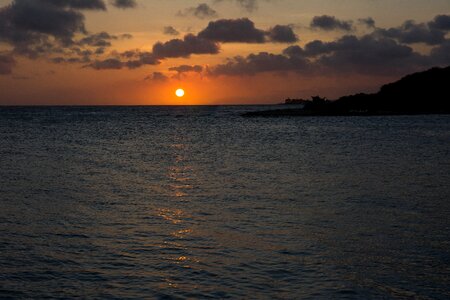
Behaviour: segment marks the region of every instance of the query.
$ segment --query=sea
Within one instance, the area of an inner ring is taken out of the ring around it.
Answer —
[[[450,115],[247,118],[241,116],[243,112],[268,109],[264,106],[151,106],[147,107],[0,107],[0,299],[427,299],[450,299]]]

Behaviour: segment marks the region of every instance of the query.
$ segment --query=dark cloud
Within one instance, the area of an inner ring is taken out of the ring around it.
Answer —
[[[156,58],[154,54],[150,52],[140,52],[138,51],[134,59],[129,60],[124,63],[126,67],[130,68],[128,69],[133,69],[141,67],[145,65],[156,65],[160,64],[160,61]]]
[[[373,35],[366,35],[362,37],[358,37],[351,35],[347,35],[333,42],[314,41],[305,45],[305,56],[315,58],[315,64],[319,67],[325,67],[336,72],[378,73],[397,72],[408,69],[414,69],[423,65],[429,62],[427,58],[413,51],[411,47],[400,44],[392,39],[382,37],[378,38]]]
[[[322,43],[321,47],[317,47],[324,54],[314,62],[319,68],[324,67],[337,73],[346,73],[350,72],[370,74],[395,73],[401,73],[407,70],[414,70],[423,66],[430,62],[427,58],[413,51],[411,47],[400,44],[393,39],[383,38],[377,38],[372,35],[367,35],[360,37],[349,35],[341,38],[334,42]],[[305,47],[307,51],[308,53],[308,47]]]
[[[257,0],[214,0],[215,3],[218,3],[228,1],[232,1],[236,2],[239,6],[249,12],[253,12],[254,11],[258,8],[258,4]]]
[[[166,42],[159,42],[154,44],[152,53],[147,53],[136,58],[136,51],[128,51],[121,54],[119,59],[113,57],[105,60],[97,60],[87,66],[97,69],[115,69],[124,67],[133,68],[137,68],[146,65],[151,65],[158,64],[162,59],[172,58],[189,57],[194,54],[218,54],[220,50],[219,42],[244,42],[249,43],[254,42],[262,43],[267,41],[292,43],[299,40],[290,26],[277,25],[268,31],[259,30],[255,27],[253,22],[246,18],[243,19],[229,20],[219,20],[214,22],[210,22],[205,30],[201,31],[198,35],[188,34],[182,39],[173,39]],[[87,37],[82,42],[98,47],[108,46],[109,39],[114,38],[104,33]],[[173,70],[178,72],[183,71],[187,71],[188,66],[182,66],[182,68]],[[189,69],[189,71],[198,71],[200,66],[196,66],[196,69]]]
[[[188,57],[193,54],[215,54],[219,53],[220,48],[218,44],[213,41],[205,39],[201,37],[189,34],[182,39],[174,39],[164,43],[158,42],[153,47],[153,52],[156,57],[161,59],[166,58]]]
[[[299,40],[297,36],[294,32],[291,26],[281,25],[276,25],[267,32],[267,34],[270,40],[274,42],[285,43],[293,43],[298,41]]]
[[[358,20],[359,22],[360,23],[368,27],[369,28],[375,28],[376,24],[374,19],[370,17],[366,18],[362,18]]]
[[[444,42],[445,38],[446,32],[429,26],[428,24],[422,23],[417,23],[411,20],[408,20],[398,27],[386,29],[377,29],[376,33],[389,38],[393,38],[397,40],[402,43],[408,44],[419,43],[424,43],[430,45],[437,45]]]
[[[311,42],[310,42],[305,45],[304,54],[308,57],[312,57],[332,52],[333,51],[332,47],[330,47],[329,43],[324,42],[319,40],[315,40]]]
[[[12,4],[2,8],[0,12],[0,40],[7,42],[18,48],[19,52],[25,53],[26,52],[31,53],[33,46],[42,48],[43,44],[49,43],[50,38],[56,39],[60,44],[65,45],[71,44],[73,37],[77,34],[85,34],[85,17],[79,10],[105,10],[104,2],[100,0],[95,1],[81,0],[14,0]],[[46,48],[49,48],[47,44]]]
[[[243,8],[250,12],[256,10],[258,8],[257,1],[255,0],[236,0],[237,3]]]
[[[136,0],[112,0],[112,5],[118,8],[125,9],[130,8],[134,8],[138,5],[137,4]]]
[[[124,67],[124,63],[119,59],[113,58],[109,58],[111,59],[99,60],[98,60],[87,66],[97,70],[114,69],[116,70],[121,69]]]
[[[198,18],[201,19],[213,18],[218,17],[218,13],[208,5],[206,3],[202,3],[195,7],[191,7],[177,13],[177,16],[183,16],[181,17],[189,16],[193,16]]]
[[[15,0],[15,2],[28,2],[30,1],[39,3],[39,2],[53,5],[54,6],[65,8],[81,9],[96,10],[106,10],[106,8],[105,4],[103,0],[24,0],[26,1]]]
[[[180,34],[179,31],[177,31],[174,27],[170,26],[167,26],[163,28],[163,33],[167,35],[171,35],[176,36]]]
[[[106,9],[104,0],[15,0],[0,9],[0,42],[13,50],[9,54],[0,54],[0,74],[10,74],[16,63],[14,56],[23,55],[32,58],[44,57],[55,63],[80,63],[87,67],[99,70],[108,69],[133,69],[148,65],[156,65],[168,58],[187,58],[193,55],[220,53],[220,43],[293,43],[299,41],[291,25],[276,25],[267,30],[258,29],[249,18],[216,20],[211,22],[196,35],[190,34],[180,38],[154,44],[152,52],[133,50],[120,53],[112,51],[108,55],[104,55],[115,40],[132,37],[129,35],[112,35],[106,32],[89,33],[85,27],[85,10],[101,11]],[[210,75],[249,75],[265,72],[285,72],[310,73],[314,70],[331,74],[344,74],[350,72],[374,74],[383,73],[404,72],[432,65],[449,64],[450,41],[445,38],[450,30],[450,15],[439,15],[427,23],[405,22],[400,26],[386,29],[376,28],[374,20],[370,18],[360,19],[360,23],[374,29],[371,33],[360,37],[348,35],[331,42],[326,42],[318,40],[307,43],[303,48],[297,45],[289,47],[279,54],[261,52],[242,57],[235,57],[222,64],[208,69]],[[316,16],[311,23],[312,29],[353,31],[353,22],[339,20],[332,16]],[[204,3],[191,9],[190,14],[200,18],[214,17],[217,13]],[[182,65],[168,69],[181,74],[187,72],[203,72],[203,66]],[[416,52],[408,44],[423,43],[433,46],[429,55],[423,55]],[[135,1],[114,1],[116,6],[129,7],[135,5]],[[255,7],[256,1],[235,1],[244,7]],[[179,34],[175,28],[169,26],[164,29],[164,33],[172,35]]]
[[[434,19],[434,20],[428,23],[429,27],[431,28],[440,30],[445,31],[450,31],[450,15],[437,15]]]
[[[146,65],[155,65],[160,63],[160,60],[171,58],[189,57],[195,54],[218,54],[220,50],[219,42],[231,41],[252,42],[264,42],[268,40],[275,42],[296,42],[298,39],[291,27],[287,26],[277,25],[266,32],[255,28],[254,24],[248,19],[238,19],[236,20],[221,20],[209,23],[208,27],[197,35],[189,34],[182,39],[173,39],[166,42],[159,42],[154,44],[152,52],[141,52],[137,50],[126,51],[104,60],[96,60],[87,66],[99,70],[104,69],[137,68]],[[86,37],[79,42],[82,45],[86,44],[97,47],[103,51],[103,48],[109,46],[110,40],[117,38],[106,33],[100,33]],[[204,67],[183,65],[169,69],[179,73],[190,72],[201,72]],[[242,36],[233,36],[234,32],[238,33]]]
[[[341,75],[350,73],[365,74],[388,74],[401,73],[418,70],[424,67],[428,67],[437,63],[441,64],[450,63],[450,43],[446,44],[434,49],[430,56],[425,56],[413,51],[411,47],[403,45],[392,39],[373,35],[358,37],[351,35],[347,35],[332,42],[314,41],[307,44],[304,49],[297,45],[288,47],[280,54],[274,54],[263,52],[242,57],[237,57],[230,59],[225,63],[208,69],[211,76],[226,75],[230,76],[251,75],[266,72],[284,72],[289,71],[304,74],[318,74]]]
[[[376,74],[385,75],[399,74],[417,71],[426,67],[439,66],[446,66],[450,64],[450,40],[445,38],[447,17],[442,15],[436,17],[429,23],[417,23],[409,21],[396,28],[384,29],[377,28],[374,32],[359,37],[354,35],[347,35],[330,42],[318,40],[307,43],[304,48],[297,45],[291,46],[283,50],[281,54],[262,52],[244,57],[239,56],[229,59],[224,63],[208,69],[208,74],[213,76],[224,75],[232,76],[251,75],[266,72],[293,72],[311,75],[312,73],[319,74],[342,75],[351,73],[372,75]],[[421,54],[408,45],[417,42],[425,43],[435,46],[428,55]],[[368,18],[359,21],[373,28],[375,24],[372,19]],[[334,25],[327,28],[335,28]],[[350,30],[351,26],[345,28]]]
[[[215,21],[210,22],[207,27],[198,34],[199,37],[205,39],[218,42],[227,43],[233,42],[246,43],[265,43],[265,32],[256,28],[253,22],[247,18],[243,18],[241,19],[223,19]]]
[[[285,49],[282,51],[283,55],[290,57],[298,57],[302,58],[306,56],[305,53],[305,52],[300,46],[296,45],[292,46],[290,46]]]
[[[50,61],[56,64],[61,64],[65,63],[69,64],[78,63],[87,63],[91,62],[91,59],[89,55],[84,55],[86,56],[72,57],[54,57],[50,59]]]
[[[0,75],[2,75],[11,74],[12,72],[13,67],[16,65],[16,62],[12,55],[8,54],[4,54],[0,53]]]
[[[135,50],[130,50],[120,53],[115,53],[118,57],[131,61],[133,61],[138,60],[143,62],[143,64],[151,65],[155,65],[159,64],[159,62],[153,54],[152,52],[145,51],[141,51],[137,49]]]
[[[100,32],[100,33],[89,35],[84,38],[82,38],[79,42],[80,45],[87,45],[95,47],[107,47],[111,46],[111,40],[116,40],[119,38],[116,36],[108,34],[110,33],[104,32]]]
[[[136,50],[130,50],[120,53],[114,53],[116,54],[122,58],[131,59],[133,58],[134,59],[139,57],[141,53],[138,49],[134,49]]]
[[[175,71],[179,73],[184,73],[191,72],[200,73],[203,71],[203,67],[199,65],[179,65],[181,66],[173,67],[169,68],[169,71]]]
[[[16,54],[25,55],[31,58],[34,58],[52,53],[59,53],[63,51],[62,49],[69,47],[74,44],[74,37],[77,35],[86,35],[85,17],[79,10],[105,10],[105,3],[101,0],[15,0],[9,5],[0,8],[0,41],[8,44],[12,46]]]
[[[105,47],[98,47],[97,49],[96,47],[94,54],[97,55],[101,55],[105,53]]]
[[[207,27],[198,34],[199,37],[216,42],[227,43],[264,43],[268,42],[285,43],[292,43],[298,41],[298,38],[290,25],[276,25],[267,31],[256,28],[254,23],[249,18],[242,18],[240,19],[223,19],[210,22]]]
[[[131,34],[126,33],[119,36],[119,37],[123,39],[132,39],[133,37],[133,35]]]
[[[79,12],[72,9],[67,9],[62,5],[56,5],[44,3],[48,1],[40,0],[16,0],[9,6],[2,9],[2,18],[0,26],[2,29],[2,38],[10,39],[11,42],[26,42],[26,39],[40,38],[41,34],[53,36],[60,39],[71,39],[77,33],[82,33],[86,32],[84,25],[84,16]],[[6,30],[10,30],[9,34],[5,32]]]
[[[169,78],[167,76],[160,72],[153,72],[153,73],[146,77],[144,80],[149,80],[163,82],[167,81]]]
[[[256,54],[251,54],[246,57],[239,56],[229,60],[227,63],[219,65],[209,69],[209,74],[213,76],[225,75],[232,76],[253,75],[265,72],[284,72],[288,71],[301,72],[308,72],[309,68],[309,63],[305,58],[296,55],[274,54],[263,52]]]
[[[14,55],[22,55],[33,59],[44,57],[53,63],[90,63],[93,56],[102,55],[108,47],[112,47],[113,40],[133,38],[129,33],[117,36],[104,32],[90,34],[85,27],[84,10],[102,11],[106,10],[105,2],[101,0],[14,0],[8,5],[0,8],[0,41],[12,47]],[[120,59],[117,63],[113,57],[103,60],[96,60],[91,64],[95,69],[116,68],[121,67]],[[135,1],[116,1],[115,4],[126,5]],[[148,63],[148,58],[140,58],[140,63],[144,64]]]
[[[323,16],[318,16],[314,17],[310,25],[312,29],[317,29],[329,31],[335,30],[352,31],[353,29],[352,22],[350,21],[342,21],[337,19],[336,17],[327,15],[321,15]]]
[[[85,66],[91,68],[98,70],[115,69],[123,69],[121,68],[135,69],[141,67],[145,65],[157,65],[161,62],[150,52],[142,52],[138,50],[132,50],[116,54],[116,57],[113,57],[102,60],[97,60]]]
[[[450,39],[444,41],[441,45],[432,49],[430,55],[434,65],[445,66],[449,66],[450,64]]]

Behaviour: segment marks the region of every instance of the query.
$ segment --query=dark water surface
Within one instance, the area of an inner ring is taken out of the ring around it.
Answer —
[[[80,108],[4,108],[0,113],[0,299],[28,298],[185,299],[231,298],[244,299],[387,299],[394,298],[449,299],[450,292],[450,116],[324,117],[261,119],[246,119],[239,116],[242,111],[260,109],[256,107],[140,107]]]

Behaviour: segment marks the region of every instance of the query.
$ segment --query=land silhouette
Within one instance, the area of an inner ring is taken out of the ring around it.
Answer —
[[[249,117],[257,117],[261,116],[268,117],[295,116],[337,116],[392,115],[425,114],[450,114],[450,66],[443,68],[433,68],[423,72],[414,73],[406,76],[398,81],[382,86],[380,90],[376,93],[370,94],[361,93],[348,96],[344,96],[334,101],[328,100],[319,96],[312,97],[312,100],[294,99],[286,99],[285,104],[298,104],[296,108],[279,109],[251,112],[247,112],[242,116]]]

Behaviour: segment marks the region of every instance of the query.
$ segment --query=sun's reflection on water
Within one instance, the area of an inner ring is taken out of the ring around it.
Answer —
[[[188,235],[192,233],[193,231],[194,230],[188,228],[186,229],[178,230],[171,233],[172,236],[178,238],[183,239],[181,238],[185,238]]]
[[[194,234],[194,221],[189,208],[191,204],[189,200],[193,193],[195,182],[195,175],[192,160],[189,154],[189,146],[183,143],[175,143],[168,146],[168,150],[171,160],[166,170],[165,176],[164,193],[167,198],[166,203],[156,211],[157,216],[162,219],[161,230],[164,234],[164,242],[159,246],[164,255],[164,259],[172,268],[193,269],[200,261],[192,255],[194,250],[189,246]],[[173,280],[170,274],[164,274],[164,281],[160,284],[166,289],[180,289],[178,282]],[[187,286],[182,289],[189,290],[193,287],[187,287]]]
[[[158,210],[158,216],[162,218],[167,221],[171,222],[173,224],[178,224],[182,222],[181,217],[183,215],[183,211],[179,209],[173,210],[165,208],[163,208]]]
[[[169,187],[170,191],[169,190],[170,195],[174,196],[178,198],[185,197],[189,195],[189,190],[193,190],[193,185],[189,183],[191,183],[192,179],[191,174],[193,169],[189,166],[184,165],[180,166],[171,166],[168,170],[167,177],[170,181]]]

